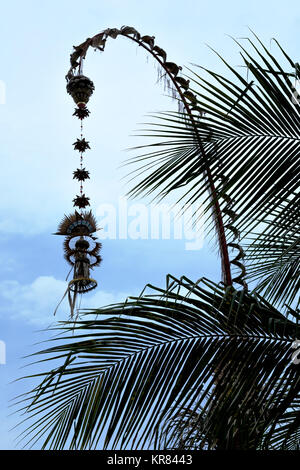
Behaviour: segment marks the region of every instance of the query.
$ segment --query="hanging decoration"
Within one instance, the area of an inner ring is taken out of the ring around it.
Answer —
[[[199,156],[204,165],[204,174],[207,179],[209,194],[213,203],[212,207],[217,233],[221,256],[221,262],[223,282],[227,286],[232,286],[232,282],[238,282],[247,288],[245,281],[245,270],[242,261],[243,253],[236,240],[231,244],[231,248],[240,251],[233,261],[230,259],[227,240],[227,236],[228,230],[235,230],[235,226],[231,223],[233,220],[228,213],[232,214],[231,203],[227,203],[226,214],[221,206],[217,194],[220,189],[216,187],[210,165],[210,157],[198,128],[198,122],[203,118],[203,110],[200,102],[190,86],[190,80],[181,76],[182,71],[182,67],[168,60],[166,51],[156,44],[155,37],[147,34],[143,35],[133,27],[124,25],[120,28],[108,28],[104,30],[92,37],[89,37],[83,42],[77,46],[73,46],[73,50],[70,56],[70,67],[66,76],[66,80],[72,80],[75,74],[82,72],[82,64],[90,48],[102,52],[105,50],[108,40],[115,39],[120,36],[128,38],[146,51],[149,55],[153,57],[157,66],[158,76],[158,81],[162,81],[166,90],[170,92],[172,97],[177,100],[180,114],[185,121],[185,115],[190,116],[186,122],[188,126],[192,126],[195,137],[195,141],[199,149]],[[232,280],[231,267],[232,264],[241,269],[241,274]],[[211,137],[208,128],[207,132],[206,143]],[[224,215],[227,216],[226,227],[224,221]],[[237,218],[237,214],[233,214]]]
[[[64,246],[64,257],[71,266],[71,271],[73,271],[73,276],[61,301],[67,294],[69,302],[71,319],[73,317],[77,300],[79,294],[83,294],[97,288],[97,282],[91,276],[90,272],[94,267],[99,266],[102,260],[99,254],[101,247],[101,243],[97,241],[95,234],[99,229],[92,211],[87,209],[90,204],[90,198],[85,195],[83,187],[85,181],[90,178],[90,174],[83,165],[84,156],[86,151],[90,149],[89,143],[83,136],[83,119],[89,116],[90,112],[86,106],[94,90],[94,84],[89,78],[83,75],[80,67],[78,74],[68,78],[67,87],[67,91],[72,97],[77,106],[73,114],[80,120],[80,137],[73,144],[75,151],[79,153],[79,166],[73,173],[73,178],[79,182],[79,192],[73,200],[74,213],[64,216],[55,234],[65,236]]]

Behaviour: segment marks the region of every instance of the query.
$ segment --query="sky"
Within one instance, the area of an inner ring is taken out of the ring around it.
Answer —
[[[19,431],[13,427],[21,420],[18,415],[12,414],[11,399],[31,389],[32,381],[14,381],[30,372],[24,367],[30,360],[23,358],[38,350],[38,343],[49,337],[48,326],[68,317],[67,305],[64,301],[55,317],[53,313],[66,288],[66,279],[69,269],[63,257],[62,238],[52,235],[64,214],[72,212],[72,200],[78,189],[71,176],[79,161],[71,145],[79,135],[79,121],[72,116],[74,109],[72,100],[65,90],[65,78],[73,45],[77,45],[104,29],[131,25],[144,35],[154,35],[158,45],[167,51],[169,60],[187,67],[194,63],[222,72],[225,68],[211,48],[215,49],[235,66],[241,63],[232,36],[238,38],[250,35],[249,27],[269,46],[271,38],[276,37],[294,60],[299,61],[300,6],[297,1],[244,1],[158,0],[146,1],[125,0],[47,1],[12,0],[1,4],[0,29],[1,51],[0,74],[0,152],[2,175],[1,183],[2,189],[0,228],[0,347],[6,347],[5,364],[0,364],[0,449],[21,449],[16,440]],[[102,236],[110,229],[110,233],[103,240],[103,263],[94,275],[99,287],[83,299],[83,308],[94,308],[124,300],[129,295],[137,295],[147,283],[163,286],[168,272],[178,277],[185,275],[195,281],[204,276],[218,282],[220,278],[220,262],[213,244],[208,242],[200,227],[201,236],[195,249],[186,249],[194,234],[186,230],[184,238],[176,239],[171,221],[171,237],[160,234],[155,238],[140,232],[139,217],[148,223],[149,232],[154,209],[149,198],[126,201],[125,196],[130,187],[124,180],[127,170],[121,164],[133,154],[125,150],[144,143],[143,138],[132,135],[148,119],[147,113],[176,110],[176,105],[157,82],[157,74],[154,65],[136,45],[123,38],[108,42],[104,53],[89,51],[83,72],[95,82],[95,92],[89,103],[90,115],[84,122],[84,133],[91,146],[86,165],[92,175],[85,192],[91,199],[91,206],[104,228]],[[119,223],[123,205],[127,203],[129,231],[127,237],[120,238]]]

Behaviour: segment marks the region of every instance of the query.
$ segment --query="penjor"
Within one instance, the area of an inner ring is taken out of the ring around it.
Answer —
[[[73,115],[77,117],[81,122],[80,127],[81,132],[80,137],[74,144],[74,150],[79,152],[80,160],[79,166],[73,173],[73,178],[79,182],[79,193],[73,200],[74,212],[69,215],[65,215],[58,228],[56,235],[61,235],[65,237],[64,246],[64,256],[67,262],[72,266],[73,276],[69,283],[65,294],[63,298],[68,294],[71,316],[73,317],[75,307],[78,294],[82,294],[90,291],[96,288],[97,283],[91,276],[90,271],[101,263],[101,257],[99,254],[102,244],[98,242],[95,233],[99,229],[92,211],[85,209],[90,205],[89,198],[84,195],[83,186],[85,180],[89,179],[89,173],[83,165],[84,154],[90,147],[88,143],[83,136],[83,121],[90,113],[86,106],[87,103],[94,90],[94,84],[89,78],[79,73],[68,80],[67,87],[67,91],[72,97],[77,106]]]

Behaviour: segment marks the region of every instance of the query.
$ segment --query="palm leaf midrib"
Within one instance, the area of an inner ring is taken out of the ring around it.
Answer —
[[[101,370],[107,371],[116,366],[116,363],[120,364],[125,361],[132,357],[153,349],[159,347],[169,344],[169,345],[181,342],[188,340],[199,339],[199,340],[206,339],[212,339],[216,338],[220,340],[228,339],[231,340],[235,340],[237,339],[249,341],[268,341],[284,343],[291,343],[294,339],[280,337],[269,334],[263,335],[235,333],[237,334],[223,333],[218,334],[205,334],[189,335],[185,337],[175,338],[170,339],[155,343],[149,346],[139,348],[138,351],[131,352],[124,357],[118,358],[115,359],[112,364],[105,366],[101,367]],[[77,353],[78,359],[83,358],[90,358],[91,354],[87,354],[83,356]],[[71,370],[69,368],[69,373],[73,373],[77,371],[77,367],[72,367]],[[92,366],[91,369],[87,368],[86,370],[95,370],[97,366]],[[127,347],[129,342],[126,342]],[[121,342],[119,348],[122,344]]]

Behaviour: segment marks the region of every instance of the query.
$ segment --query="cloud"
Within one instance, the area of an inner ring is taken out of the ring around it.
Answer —
[[[54,312],[65,292],[67,287],[67,282],[55,278],[51,276],[39,276],[30,284],[22,284],[15,280],[7,280],[0,282],[0,315],[18,321],[22,321],[44,327],[57,320],[64,320],[69,318],[69,307],[66,295],[59,307],[55,317]],[[81,304],[81,308],[95,308],[114,303],[120,302],[125,300],[129,293],[115,293],[97,290],[95,292],[84,296]]]

